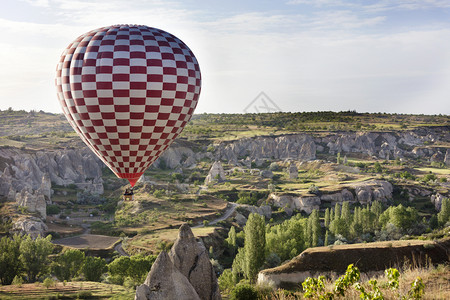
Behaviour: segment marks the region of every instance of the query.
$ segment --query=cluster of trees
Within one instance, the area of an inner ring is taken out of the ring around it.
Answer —
[[[403,205],[393,206],[383,209],[383,205],[378,201],[363,207],[358,206],[351,210],[349,202],[343,202],[325,210],[323,224],[321,221],[318,210],[315,210],[306,218],[298,214],[280,224],[266,225],[264,217],[257,214],[250,214],[243,232],[236,233],[235,227],[231,228],[226,242],[231,253],[236,255],[233,261],[231,269],[224,270],[220,280],[224,288],[235,286],[242,278],[251,282],[255,280],[257,274],[261,268],[274,267],[286,260],[291,259],[310,247],[351,242],[357,242],[379,240],[398,239],[403,235],[417,232],[422,233],[428,229],[443,225],[450,221],[450,199],[444,199],[440,213],[428,220],[420,220],[416,209],[412,207],[404,207]]]
[[[76,278],[83,278],[89,281],[100,281],[104,274],[108,272],[107,280],[112,283],[118,284],[122,284],[126,283],[130,286],[135,286],[143,282],[153,263],[156,259],[156,256],[149,256],[137,255],[129,257],[120,257],[107,264],[104,258],[97,257],[85,256],[85,253],[76,249],[67,249],[58,254],[54,253],[55,248],[51,241],[51,236],[44,237],[38,237],[34,239],[27,235],[15,235],[10,238],[4,237],[0,239],[0,281],[2,285],[9,285],[15,280],[31,282],[42,280],[51,275],[55,276],[59,281],[70,281]]]

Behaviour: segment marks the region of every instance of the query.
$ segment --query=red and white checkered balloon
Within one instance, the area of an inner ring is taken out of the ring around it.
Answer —
[[[118,177],[128,179],[133,186],[146,169],[164,152],[181,132],[195,110],[201,89],[201,76],[198,63],[193,53],[180,39],[162,30],[140,25],[116,25],[91,31],[79,37],[65,49],[57,66],[56,84],[58,97],[64,113],[71,125],[84,141],[96,154]]]

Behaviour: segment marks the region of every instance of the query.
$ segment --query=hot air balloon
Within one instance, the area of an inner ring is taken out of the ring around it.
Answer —
[[[85,143],[118,177],[128,179],[132,187],[148,167],[168,148],[190,119],[196,107],[201,88],[201,76],[198,63],[192,51],[179,39],[173,35],[160,29],[139,25],[115,25],[94,30],[84,34],[73,41],[63,52],[57,66],[56,85],[58,98],[64,114],[71,125]]]

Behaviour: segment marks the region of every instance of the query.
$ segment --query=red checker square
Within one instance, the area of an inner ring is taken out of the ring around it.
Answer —
[[[129,97],[129,95],[130,91],[128,90],[113,90],[113,96],[116,97]]]
[[[158,41],[158,45],[161,47],[170,47],[170,44],[166,41]]]
[[[158,133],[162,133],[164,131],[164,127],[158,126],[157,125],[154,129],[154,132]]]
[[[86,107],[88,112],[91,113],[95,113],[100,112],[100,109],[98,105],[87,105]]]
[[[113,74],[113,81],[129,81],[130,79],[130,75],[128,74]]]
[[[171,67],[164,67],[163,70],[163,74],[166,75],[178,75],[176,74],[177,72],[176,70],[178,69]]]
[[[89,66],[96,66],[96,59],[85,59],[83,63],[83,65],[84,67]]]
[[[130,53],[130,57],[131,59],[135,58],[139,58],[144,59],[146,58],[146,56],[145,52],[141,51],[133,51],[131,52]]]
[[[145,107],[145,112],[159,112],[159,105],[148,105],[146,106]]]
[[[195,86],[193,85],[188,85],[188,92],[194,93],[195,91]]]
[[[174,43],[178,42],[172,37],[174,36],[170,37],[166,37],[166,40],[169,42],[176,42]]]
[[[84,53],[75,53],[73,56],[72,61],[81,60],[85,59],[84,58]]]
[[[113,65],[116,66],[129,66],[130,64],[130,59],[126,58],[117,58],[113,59]]]
[[[107,133],[97,133],[98,137],[101,139],[107,139],[108,137]]]
[[[108,90],[112,89],[112,82],[96,82],[96,85],[97,89],[104,90],[102,89],[106,89]]]
[[[101,51],[103,52],[99,52],[97,56],[97,59],[101,59],[106,58],[112,59],[114,56],[114,52],[110,51]]]
[[[172,48],[173,53],[176,54],[183,54],[182,50],[179,48]]]
[[[81,76],[82,82],[95,82],[96,80],[96,75],[94,74],[86,74]]]
[[[130,124],[130,120],[128,119],[120,119],[116,120],[116,122],[117,126],[129,126]]]
[[[154,150],[159,150],[161,147],[161,145],[155,145],[154,148]]]
[[[195,70],[189,69],[188,72],[188,76],[191,77],[195,77]]]
[[[130,40],[130,45],[142,45],[142,46],[144,45],[144,41],[142,40],[132,39],[134,40]],[[139,33],[136,33],[136,35],[139,35]]]
[[[189,78],[186,76],[177,76],[177,83],[188,84],[188,82]]]
[[[161,98],[161,105],[172,106],[174,102],[174,99],[163,98],[162,100]]]
[[[95,128],[91,126],[86,126],[85,129],[88,133],[95,133]]]
[[[169,140],[164,141],[163,145],[166,145],[170,143],[171,142],[170,138]]]
[[[76,120],[76,125],[77,123],[78,127],[82,128],[84,125],[81,120]]]
[[[177,132],[179,128],[178,127],[174,127],[171,132],[172,133],[176,133]],[[174,138],[175,140],[175,137]]]
[[[108,156],[107,152],[105,151],[101,151],[99,152],[103,155],[101,156]]]
[[[166,90],[175,91],[177,86],[177,84],[175,83],[163,83],[163,89]]]
[[[169,133],[162,133],[160,138],[162,139],[166,139],[168,137]]]
[[[185,55],[185,58],[186,62],[193,62],[193,60],[191,56],[189,56]]]
[[[171,127],[175,126],[175,125],[177,121],[175,120],[168,120],[166,125],[167,127]]]
[[[130,73],[135,74],[146,74],[147,72],[147,70],[146,66],[131,66],[130,69]]]
[[[126,145],[120,145],[121,152],[122,151],[128,151],[130,147],[128,144]]]
[[[158,141],[158,139],[151,139],[150,138],[149,145],[156,145]]]
[[[97,66],[96,69],[97,74],[112,74],[113,70],[113,66]]]
[[[101,145],[101,143],[102,145],[101,140],[97,139],[94,139],[92,140],[95,145]],[[98,147],[94,147],[97,149],[98,151]]]
[[[147,66],[157,66],[162,67],[162,61],[158,59],[147,59]]]
[[[110,145],[104,145],[104,149],[108,151],[111,151],[112,150],[112,146]]]
[[[114,103],[114,102],[113,98],[98,98],[99,104],[100,105],[113,105]]]
[[[61,79],[61,83],[64,84],[69,84],[70,82],[69,76],[63,76]]]
[[[144,158],[139,156],[137,157],[136,158],[136,162],[141,162],[143,159]],[[137,151],[135,155],[134,153],[133,156],[136,156],[137,155]],[[131,156],[131,151],[130,154]],[[133,150],[132,152],[134,152]]]
[[[70,68],[71,62],[72,61],[65,61],[63,64],[63,69],[67,69]]]
[[[144,131],[141,135],[141,138],[144,139],[150,139],[152,137],[152,133],[144,133]]]
[[[145,90],[147,87],[147,83],[145,82],[130,82],[130,89],[141,90]]]
[[[192,115],[194,111],[194,108],[190,108],[188,112],[189,115]]]
[[[95,90],[84,90],[83,92],[83,96],[86,98],[98,97],[97,96],[97,91]]]
[[[69,109],[70,113],[75,114],[77,114],[78,113],[76,109],[76,107],[69,107]]]
[[[119,139],[129,139],[130,134],[127,132],[125,133],[118,133],[119,137]]]
[[[188,93],[181,91],[177,91],[175,95],[175,98],[180,99],[185,99],[187,94]]]
[[[199,65],[197,64],[195,64],[194,69],[195,67],[195,71],[201,71],[199,69]]]
[[[105,131],[108,132],[117,132],[117,126],[105,126]]]
[[[130,110],[130,109],[129,105],[114,105],[114,108],[115,112],[129,112]]]
[[[183,61],[176,61],[176,67],[179,68],[187,68],[187,63]]]
[[[158,115],[158,119],[161,120],[168,120],[170,116],[170,113],[159,113]]]
[[[117,162],[118,167],[120,168],[124,168],[124,163],[122,162]],[[126,173],[128,172],[123,172]]]
[[[99,48],[99,46],[88,46],[86,50],[86,52],[98,52]]]
[[[131,145],[139,145],[140,140],[138,139],[131,139],[130,142]]]
[[[80,113],[79,115],[81,120],[90,120],[90,117],[88,113]],[[82,128],[84,126],[83,124]]]
[[[74,100],[76,106],[84,106],[85,104],[85,102],[83,98],[79,98]]]
[[[131,126],[130,128],[130,132],[135,132],[133,133],[140,132],[142,131],[142,126]]]
[[[137,120],[143,119],[144,117],[144,113],[142,113],[130,112],[130,119]]]
[[[193,98],[194,101],[197,101],[199,97],[199,94],[195,94]]]
[[[77,91],[82,90],[82,86],[81,82],[76,82],[78,83],[71,83],[71,88],[72,90]],[[70,96],[69,98],[71,98]]]
[[[70,69],[70,75],[81,75],[82,73],[82,68],[80,67],[74,67]]]
[[[111,39],[102,39],[100,46],[101,44],[101,46],[108,45],[114,45],[114,43],[115,41]],[[108,33],[105,35],[110,35],[112,34],[108,34]]]
[[[147,90],[146,95],[148,97],[153,97],[158,98],[162,96],[162,91],[160,90]],[[146,111],[148,112],[147,109]]]
[[[152,82],[163,82],[163,75],[155,74],[149,74],[147,77],[147,81]]]
[[[162,59],[175,60],[175,58],[173,54],[171,53],[162,53],[161,55]]]
[[[120,144],[119,139],[111,139],[109,140],[111,144],[112,145],[119,145]],[[112,149],[113,148],[109,149],[112,150]]]
[[[143,126],[155,126],[156,122],[156,120],[154,120],[144,119]]]
[[[114,47],[114,51],[130,51],[130,49],[129,45],[115,45]]]
[[[145,151],[147,149],[147,145],[139,145],[138,150],[141,151]]]
[[[113,162],[117,162],[117,158],[113,156],[114,157],[110,157],[112,163]]]
[[[88,45],[88,41],[81,41],[78,46],[78,48],[82,48],[87,46]]]
[[[157,46],[145,46],[146,53],[147,52],[160,52],[160,48]],[[144,35],[144,40],[146,40],[145,36]],[[155,38],[151,39],[154,40],[154,39]]]
[[[130,98],[130,105],[145,105],[146,99],[147,98]]]

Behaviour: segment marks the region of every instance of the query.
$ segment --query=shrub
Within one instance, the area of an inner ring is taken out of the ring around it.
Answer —
[[[52,215],[59,214],[61,210],[60,209],[58,205],[52,204],[48,204],[50,205],[47,205],[46,209],[47,215]]]
[[[81,291],[77,293],[77,298],[82,299],[91,299],[92,297],[92,292],[90,291]]]
[[[53,286],[54,286],[55,283],[53,279],[49,277],[47,277],[43,282],[44,287],[47,289],[48,289]]]
[[[235,289],[233,289],[230,295],[230,300],[253,300],[258,298],[258,294],[256,290],[252,285],[248,284],[238,284]]]

